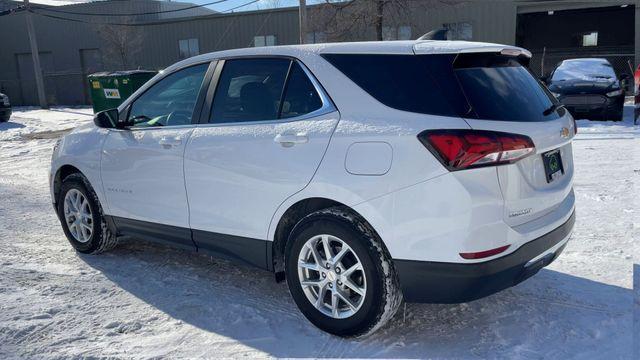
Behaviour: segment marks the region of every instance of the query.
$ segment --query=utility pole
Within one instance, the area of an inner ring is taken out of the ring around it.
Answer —
[[[306,4],[306,0],[299,0],[299,20],[300,34],[300,38],[299,43],[304,45],[305,41],[305,37],[307,32],[307,19]]]
[[[41,108],[46,109],[48,108],[45,93],[41,67],[38,47],[32,19],[31,15],[29,0],[24,0],[25,8],[25,14],[27,25],[27,29],[28,33],[34,68],[35,77],[38,97],[39,103]]]

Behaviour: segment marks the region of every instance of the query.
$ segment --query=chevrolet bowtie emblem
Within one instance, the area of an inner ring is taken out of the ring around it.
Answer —
[[[566,138],[570,137],[569,136],[569,129],[565,127],[563,127],[561,131],[561,137]]]

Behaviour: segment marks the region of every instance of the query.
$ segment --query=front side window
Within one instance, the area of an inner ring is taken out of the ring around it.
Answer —
[[[235,59],[226,61],[217,86],[211,112],[210,123],[231,123],[275,120],[300,116],[318,109],[322,106],[322,102],[315,88],[310,80],[297,62],[282,58],[265,58],[261,59]]]
[[[187,125],[191,123],[196,102],[204,77],[209,65],[208,63],[180,70],[167,76],[155,84],[133,102],[128,117],[128,125],[138,127],[165,126]]]

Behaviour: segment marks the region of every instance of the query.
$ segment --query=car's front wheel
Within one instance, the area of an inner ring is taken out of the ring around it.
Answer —
[[[97,196],[86,178],[79,172],[68,176],[63,180],[57,201],[57,212],[65,234],[70,243],[77,251],[82,253],[97,254],[113,248],[117,243],[117,238],[110,230],[106,223],[100,203]]]
[[[383,325],[395,314],[402,300],[397,278],[389,255],[378,237],[364,220],[343,208],[337,207],[316,212],[306,217],[296,225],[289,240],[285,254],[287,283],[293,298],[302,312],[314,325],[327,332],[341,336],[360,336],[370,334]]]
[[[608,117],[607,116],[608,120],[617,121],[622,121],[623,117],[623,113],[621,112],[612,112],[614,113],[610,113]]]

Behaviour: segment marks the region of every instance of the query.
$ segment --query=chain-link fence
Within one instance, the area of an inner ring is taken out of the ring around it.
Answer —
[[[560,49],[549,49],[537,50],[532,52],[533,56],[530,65],[531,70],[538,76],[548,76],[556,67],[563,60],[579,58],[605,58],[611,63],[616,73],[621,76],[625,73],[628,77],[626,84],[626,91],[628,95],[633,95],[633,70],[635,66],[634,50],[633,47],[624,47],[608,48],[600,47],[596,49],[582,48]]]

